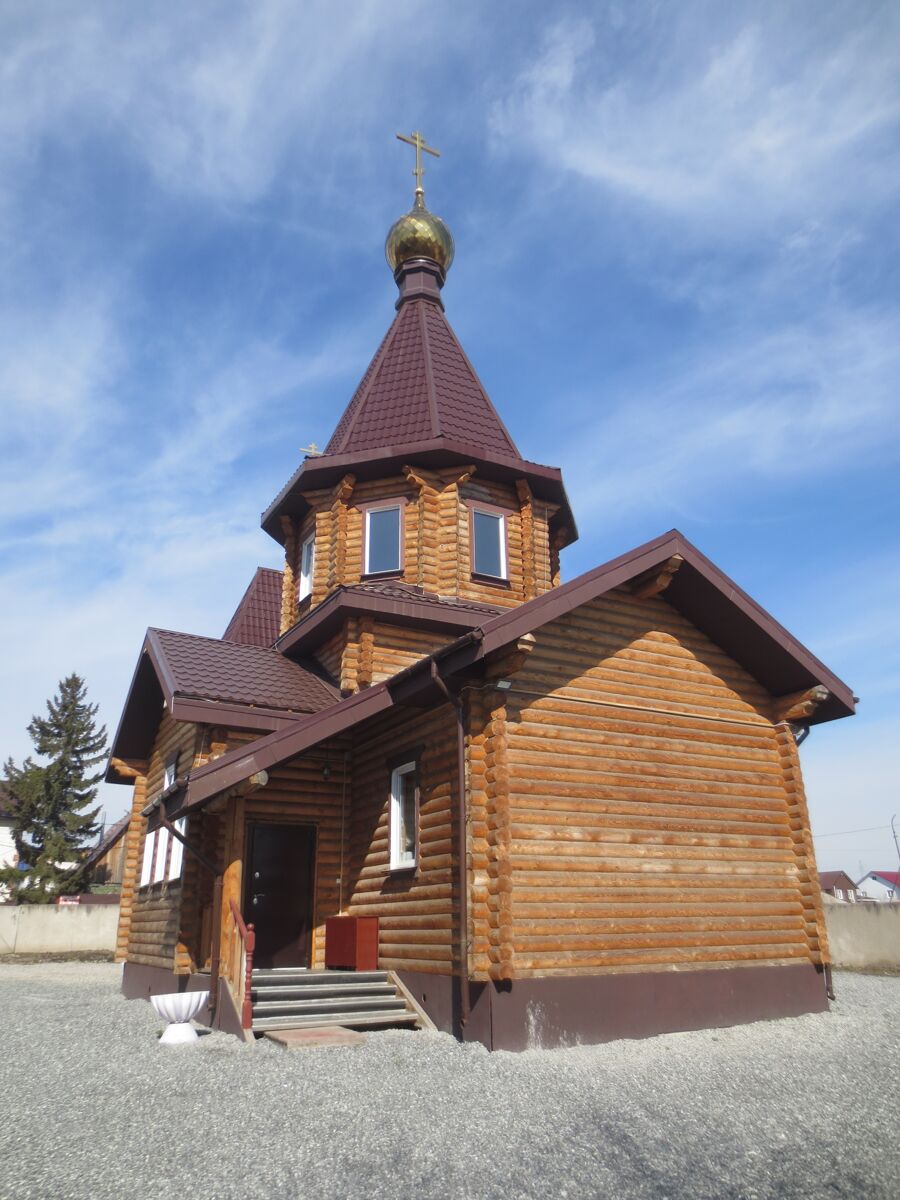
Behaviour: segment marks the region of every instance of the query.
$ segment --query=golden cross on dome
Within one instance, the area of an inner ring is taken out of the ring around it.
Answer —
[[[425,172],[422,163],[421,155],[423,151],[436,157],[440,157],[440,152],[427,145],[423,135],[419,132],[415,132],[409,136],[396,134],[397,139],[415,147],[416,155],[416,164],[413,173],[416,178],[416,194],[424,193],[422,180]]]

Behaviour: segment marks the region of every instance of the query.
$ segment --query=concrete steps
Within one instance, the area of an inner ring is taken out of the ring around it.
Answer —
[[[419,1014],[387,972],[310,971],[291,968],[253,970],[251,994],[254,1032],[282,1029],[312,1029],[342,1026],[355,1029],[390,1027],[422,1028],[422,1021]]]

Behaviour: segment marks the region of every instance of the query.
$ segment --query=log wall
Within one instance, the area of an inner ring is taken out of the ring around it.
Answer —
[[[379,500],[398,500],[403,506],[403,559],[400,577],[405,582],[443,595],[474,599],[504,607],[521,603],[559,584],[548,527],[557,506],[534,498],[526,481],[503,485],[478,476],[472,466],[431,471],[408,465],[401,475],[359,483],[349,474],[336,487],[310,492],[307,497],[312,509],[299,524],[289,521],[285,526],[286,547],[282,625],[286,629],[298,618],[297,589],[299,545],[315,529],[315,562],[311,603],[314,607],[337,587],[359,583],[363,576],[364,506]],[[508,583],[496,583],[472,578],[470,555],[470,516],[466,501],[482,501],[507,512]]]
[[[187,966],[180,943],[181,902],[188,856],[184,855],[185,868],[180,879],[139,887],[143,849],[147,831],[147,819],[141,816],[141,809],[161,791],[166,760],[172,752],[178,751],[177,772],[182,774],[194,765],[198,747],[197,726],[191,723],[174,721],[166,710],[162,717],[145,777],[138,777],[135,787],[122,892],[117,957],[145,965],[173,969],[177,950],[182,950],[182,970]]]
[[[367,730],[365,739],[354,744],[352,783],[352,876],[349,882],[349,911],[355,915],[377,915],[380,919],[380,968],[448,974],[458,963],[458,941],[453,931],[458,912],[453,847],[457,824],[456,728],[454,711],[446,705],[422,715],[385,717]],[[388,820],[391,770],[402,754],[420,750],[420,779],[419,864],[416,872],[391,872],[389,868],[389,839]]]
[[[817,881],[793,738],[786,726],[771,724],[771,698],[760,685],[661,598],[641,600],[614,592],[538,630],[536,646],[506,696],[486,692],[473,714],[471,847],[473,899],[470,929],[475,976],[501,978],[811,960],[822,959]]]

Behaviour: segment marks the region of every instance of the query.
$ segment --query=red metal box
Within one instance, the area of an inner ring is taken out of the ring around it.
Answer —
[[[378,970],[378,944],[379,934],[377,917],[338,916],[326,919],[325,963],[326,969],[365,970]]]

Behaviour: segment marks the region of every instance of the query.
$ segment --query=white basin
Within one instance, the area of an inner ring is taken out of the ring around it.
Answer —
[[[198,1035],[190,1023],[208,1002],[209,991],[184,992],[155,995],[150,997],[153,1006],[158,1015],[169,1023],[159,1040],[161,1045],[187,1044],[198,1041]]]

